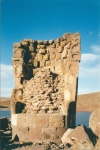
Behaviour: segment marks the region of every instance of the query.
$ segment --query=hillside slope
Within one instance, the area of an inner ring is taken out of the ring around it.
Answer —
[[[92,111],[96,109],[96,108],[100,108],[100,92],[94,92],[96,93],[92,93],[86,94],[78,95],[77,104],[77,111]]]

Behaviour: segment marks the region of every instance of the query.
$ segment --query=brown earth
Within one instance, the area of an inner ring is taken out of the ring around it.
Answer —
[[[10,98],[5,98],[1,97],[0,100],[0,110],[5,109],[10,109]]]
[[[100,92],[94,92],[96,93],[91,93],[87,94],[79,95],[77,101],[77,111],[90,111],[90,112],[98,108],[100,108]]]

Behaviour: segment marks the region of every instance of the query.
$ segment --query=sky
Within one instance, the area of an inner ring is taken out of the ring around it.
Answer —
[[[0,76],[1,74],[1,93],[0,91],[2,97],[10,97],[12,90],[15,86],[14,84],[12,66],[12,60],[13,44],[27,38],[31,39],[42,40],[46,40],[55,39],[60,37],[64,34],[69,32],[73,34],[76,32],[79,32],[81,37],[81,59],[79,71],[78,94],[82,94],[100,91],[100,34],[100,0],[0,0],[1,6],[0,17],[1,15],[1,24],[0,22],[1,28],[0,27],[1,37],[0,45],[1,53],[1,59],[0,63],[1,69]]]

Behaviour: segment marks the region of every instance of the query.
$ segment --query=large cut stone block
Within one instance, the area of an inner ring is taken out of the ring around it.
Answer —
[[[46,50],[44,49],[40,49],[39,52],[41,54],[45,54]]]
[[[12,64],[15,65],[23,65],[24,63],[24,62],[23,58],[12,58]]]
[[[34,63],[34,67],[38,67],[38,61],[36,60],[34,60],[33,65]]]
[[[99,106],[99,108],[93,111],[90,116],[89,121],[89,126],[95,135],[100,138],[100,102],[98,108]]]
[[[57,138],[60,139],[67,130],[67,127],[59,127],[61,128],[57,128]]]
[[[51,60],[55,59],[56,54],[55,56],[55,54],[50,54],[50,58]]]
[[[65,116],[63,115],[57,114],[59,115],[54,114],[52,115],[51,113],[49,122],[50,124],[49,123],[50,127],[64,127],[65,125]]]
[[[57,49],[57,50],[60,54],[63,50],[63,47],[61,46],[60,45]]]
[[[46,61],[46,66],[51,66],[51,61]]]
[[[65,46],[61,56],[63,58],[67,58],[68,52],[68,50]]]
[[[40,61],[40,67],[44,67],[45,65],[45,61],[43,60],[44,61]]]
[[[56,56],[56,60],[62,59],[61,58],[61,53],[57,53]]]
[[[14,76],[19,78],[21,77],[24,77],[23,70],[23,66],[21,65],[15,65],[13,66]]]
[[[71,62],[71,63],[69,67],[70,73],[76,75],[77,77],[78,74],[79,62],[77,61],[78,62],[75,61]]]
[[[49,115],[46,114],[42,115],[44,114],[39,114],[37,115],[36,116],[36,125],[37,129],[39,127],[48,127],[49,125]]]
[[[17,124],[18,127],[23,127],[25,124],[26,119],[25,116],[26,118],[25,114],[21,113],[20,114],[16,114]]]
[[[26,113],[25,120],[25,121],[24,125],[30,127],[36,127],[36,115],[32,113]]]
[[[16,58],[23,58],[25,53],[25,50],[21,48],[14,48],[13,57]]]
[[[37,141],[37,143],[39,139],[40,141],[42,137],[42,128],[40,127],[41,128],[33,127],[29,127],[29,137],[31,141]]]
[[[76,61],[80,61],[81,57],[81,55],[79,54],[72,54],[72,60]]]
[[[47,54],[45,54],[43,58],[45,61],[49,60],[49,55]]]
[[[29,51],[33,51],[34,53],[34,49],[35,50],[33,46],[29,46]]]
[[[20,141],[25,141],[26,138],[27,140],[28,136],[28,127],[22,127],[14,126],[13,124],[12,129],[12,138],[13,140],[16,136],[19,140]]]
[[[37,58],[38,56],[38,61],[42,61],[43,59],[43,55],[42,54],[38,54]]]
[[[42,131],[42,139],[57,139],[57,129],[53,127],[54,128],[43,128]]]
[[[15,77],[15,88],[18,89],[22,89],[23,87],[23,83],[22,85],[21,78],[19,77]]]
[[[20,48],[21,47],[21,43],[14,43],[14,48]]]

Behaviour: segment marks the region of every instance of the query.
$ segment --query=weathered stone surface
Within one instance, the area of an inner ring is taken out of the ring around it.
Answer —
[[[64,47],[64,49],[61,56],[63,58],[67,58],[68,53],[68,49]]]
[[[46,54],[46,56],[45,54],[43,58],[45,61],[49,60],[49,54]]]
[[[42,137],[42,129],[41,128],[31,127],[29,129],[29,137],[31,141],[37,140],[37,141],[41,139]]]
[[[62,46],[59,46],[57,49],[57,50],[60,54],[63,50]]]
[[[40,61],[40,67],[44,67],[45,65],[45,61],[43,60],[44,61]]]
[[[55,128],[43,128],[42,131],[42,138],[45,139],[57,139],[57,129]]]
[[[21,130],[24,127],[28,127],[28,136],[24,137],[24,132],[23,135],[19,134],[19,130],[18,128],[19,139],[26,139],[34,141],[44,140],[46,142],[55,141],[59,141],[59,139],[62,135],[71,122],[73,127],[75,126],[75,113],[70,115],[69,109],[73,108],[71,104],[72,103],[76,104],[77,84],[78,71],[78,67],[80,60],[80,38],[79,34],[72,35],[69,33],[55,40],[44,40],[46,41],[39,40],[25,39],[19,43],[14,44],[13,63],[14,76],[15,84],[15,88],[12,94],[12,100],[16,103],[12,112],[12,125],[15,125],[14,132],[19,126]],[[25,107],[23,110],[23,114],[17,114],[20,116],[14,118],[13,113],[16,113],[16,105],[19,101],[24,103]],[[22,120],[22,122],[19,121]],[[15,132],[13,135],[14,136]]]
[[[41,114],[39,115],[37,115],[36,118],[36,127],[48,127],[49,125],[49,115],[43,114],[45,115]]]
[[[64,128],[62,127],[58,128],[57,129],[57,138],[60,139],[67,130],[67,127]]]
[[[14,43],[14,48],[20,48],[21,47],[21,43]]]
[[[91,113],[89,120],[89,126],[95,135],[100,138],[100,108],[99,108],[95,110]]]
[[[74,129],[70,129],[64,133],[63,137],[61,138],[62,142],[62,143],[66,144],[70,143],[69,144],[73,146],[73,145],[76,146],[74,145],[79,145],[80,149],[82,148],[83,149],[93,149],[93,147],[92,143],[89,138],[89,137],[86,132],[85,130],[86,130],[84,126],[82,125],[80,126],[79,126]]]
[[[24,142],[27,137],[28,139],[28,127],[25,127],[21,128],[23,127],[18,127],[13,125],[12,128],[13,128],[12,135],[12,139],[13,139],[17,136],[19,139],[19,141],[24,140]]]
[[[40,49],[39,52],[41,54],[45,54],[45,49]]]
[[[53,40],[49,40],[49,43],[50,45],[53,44],[54,41]]]
[[[25,50],[21,48],[15,48],[13,53],[13,57],[16,58],[23,58],[24,56]]]
[[[70,139],[68,139],[68,135],[75,129],[68,128],[67,130],[63,135],[61,139],[61,140],[64,145],[68,143],[66,142],[71,142],[70,145],[72,143]]]
[[[56,54],[56,60],[60,60],[61,58],[61,53],[57,53],[59,54]]]
[[[24,62],[23,58],[13,58],[12,61],[13,66],[18,65],[23,65],[24,63]]]
[[[42,61],[43,59],[43,55],[42,54],[38,54],[38,61]]]
[[[56,55],[54,54],[50,54],[50,60],[51,60],[55,59]]]
[[[64,116],[62,115],[51,115],[50,117],[50,121],[49,124],[50,122],[50,127],[64,127],[65,125],[65,120],[66,120]]]
[[[25,48],[29,46],[29,42],[27,41],[23,41],[21,42],[22,46],[26,47]]]
[[[33,51],[34,53],[34,47],[33,46],[29,46],[29,51]]]

